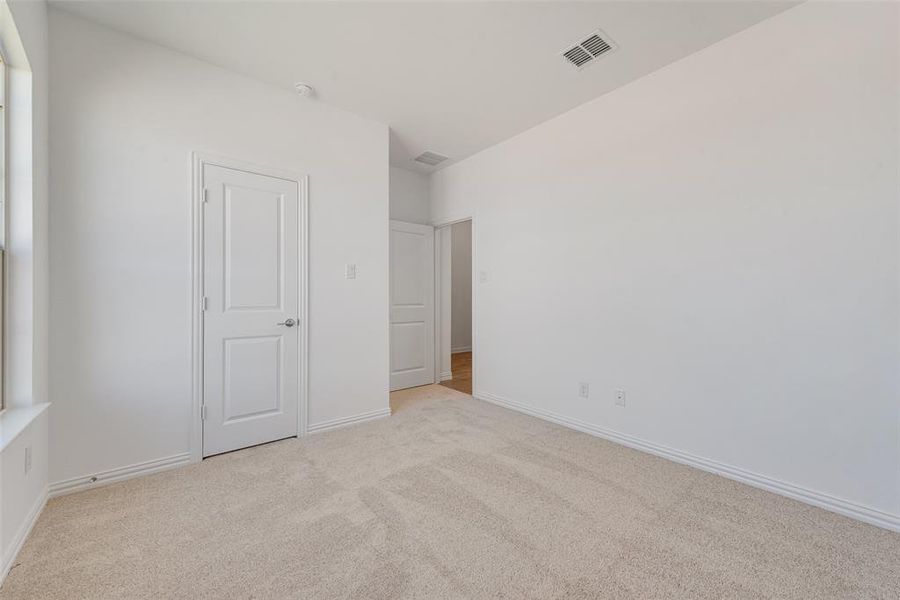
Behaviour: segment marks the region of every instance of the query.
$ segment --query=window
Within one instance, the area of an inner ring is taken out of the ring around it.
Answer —
[[[5,267],[6,215],[7,211],[6,200],[7,181],[6,176],[7,169],[6,152],[7,145],[6,140],[6,93],[7,89],[6,70],[6,63],[0,54],[0,411],[4,409],[5,384],[4,375],[5,353],[5,332],[4,323],[6,311],[5,294]]]

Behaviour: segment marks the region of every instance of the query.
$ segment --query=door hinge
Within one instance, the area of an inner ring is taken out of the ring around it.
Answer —
[[[203,203],[208,203],[209,199],[209,191],[208,189],[204,189],[203,192]]]
[[[201,300],[201,310],[203,311],[207,311],[208,309],[209,304],[208,297],[204,296]]]
[[[207,419],[207,407],[206,405],[202,405],[200,415],[201,413],[201,420],[204,421]]]

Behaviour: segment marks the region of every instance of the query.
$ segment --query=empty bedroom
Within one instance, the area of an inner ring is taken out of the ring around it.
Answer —
[[[0,0],[0,600],[299,599],[900,599],[900,2],[892,0],[634,0],[586,2],[158,0]]]

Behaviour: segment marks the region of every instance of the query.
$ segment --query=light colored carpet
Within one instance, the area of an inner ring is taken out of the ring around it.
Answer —
[[[439,385],[395,394],[396,414],[390,418],[338,431],[267,445],[210,459],[202,464],[51,500],[0,593],[1,599],[267,598],[451,598],[613,598],[617,599],[732,598],[900,598],[900,536],[765,492],[475,400]]]

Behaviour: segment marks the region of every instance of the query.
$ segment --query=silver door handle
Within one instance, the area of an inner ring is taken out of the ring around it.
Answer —
[[[277,325],[281,326],[292,327],[296,324],[296,321],[292,318],[288,318],[286,321],[277,323]]]

